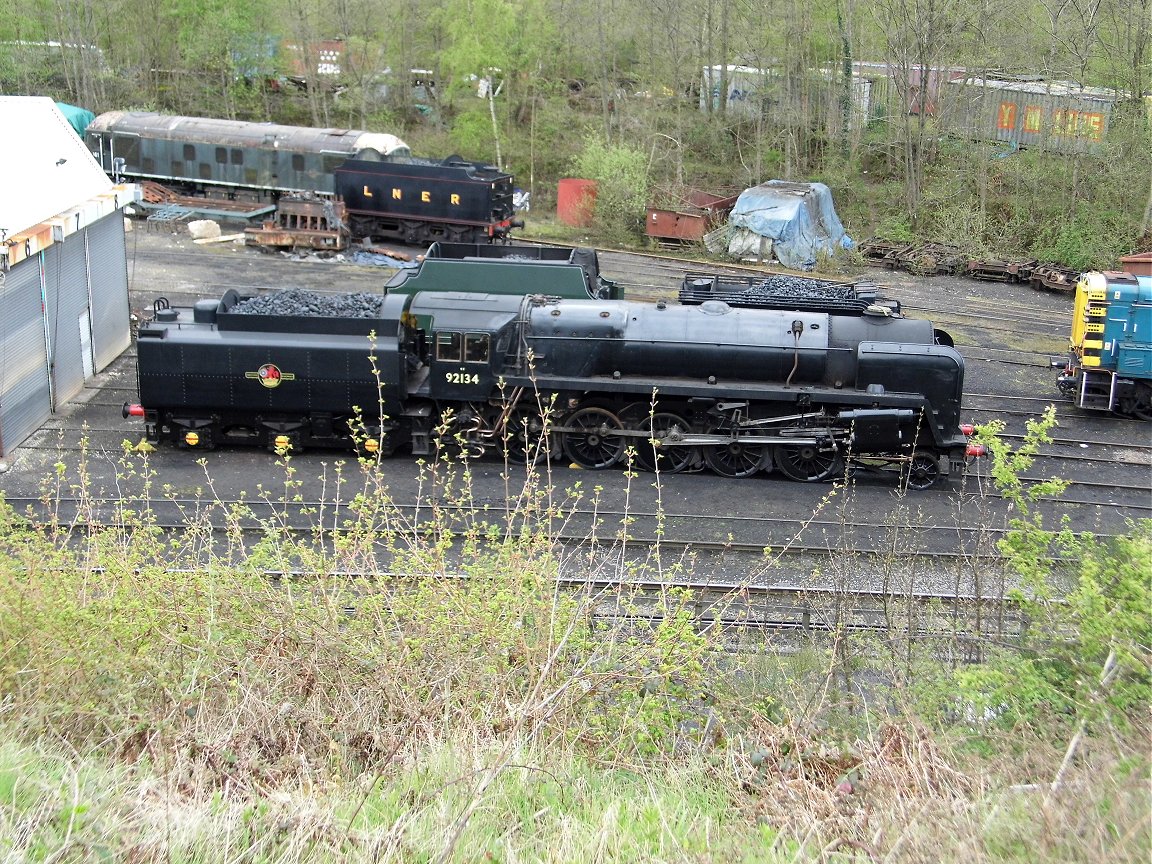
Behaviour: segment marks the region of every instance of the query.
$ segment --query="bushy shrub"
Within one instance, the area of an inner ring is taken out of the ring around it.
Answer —
[[[998,421],[978,428],[977,438],[989,448],[993,483],[1010,506],[1007,527],[997,546],[1019,581],[1008,597],[1027,615],[1030,625],[1015,644],[998,649],[982,662],[950,671],[944,690],[954,718],[983,725],[1047,727],[1073,721],[1088,723],[1107,718],[1122,725],[1138,706],[1147,706],[1152,696],[1152,589],[1148,577],[1152,563],[1152,519],[1132,524],[1129,533],[1107,541],[1071,531],[1067,524],[1054,528],[1046,526],[1042,503],[1062,494],[1068,483],[1058,479],[1036,482],[1023,480],[1042,444],[1049,443],[1056,421],[1053,407],[1028,424],[1023,443],[1013,449],[1000,436],[1003,426]]]
[[[716,651],[715,639],[695,636],[685,599],[673,593],[647,601],[645,613],[665,622],[623,640],[593,622],[597,602],[629,603],[630,589],[623,584],[606,597],[566,591],[556,585],[560,548],[538,525],[563,516],[525,486],[515,511],[487,513],[471,497],[468,466],[447,456],[424,465],[432,502],[428,520],[415,525],[391,500],[375,463],[334,467],[329,489],[345,514],[334,536],[291,530],[288,523],[320,517],[308,505],[295,503],[299,485],[291,457],[282,454],[283,489],[268,492],[270,509],[205,499],[179,534],[161,532],[152,513],[125,502],[111,528],[92,524],[77,544],[70,524],[32,525],[0,505],[0,698],[28,737],[50,734],[75,746],[172,753],[203,782],[262,783],[282,780],[321,765],[369,766],[415,728],[482,737],[517,730],[548,740],[576,740],[597,752],[650,754],[671,749],[686,733],[681,724],[703,709],[698,700],[707,658]],[[379,572],[380,554],[390,558],[389,573]]]
[[[1058,262],[1077,270],[1110,269],[1117,267],[1120,258],[1132,250],[1135,233],[1131,219],[1084,201],[1069,219],[1054,220],[1039,227],[1033,249],[1034,256],[1041,260]]]
[[[647,204],[648,192],[647,159],[641,151],[622,144],[610,144],[597,135],[590,134],[585,137],[583,148],[573,161],[571,167],[573,176],[596,181],[595,228],[607,238],[619,242],[636,240],[639,236]]]

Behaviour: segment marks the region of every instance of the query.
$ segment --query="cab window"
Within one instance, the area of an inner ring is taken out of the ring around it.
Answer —
[[[489,359],[489,333],[466,333],[464,339],[464,361],[470,363],[487,363]]]
[[[136,168],[140,159],[140,138],[120,135],[114,135],[112,141],[112,152],[114,157],[124,158],[126,167],[131,168]]]
[[[458,362],[462,361],[462,333],[441,332],[436,335],[436,356],[438,361]]]

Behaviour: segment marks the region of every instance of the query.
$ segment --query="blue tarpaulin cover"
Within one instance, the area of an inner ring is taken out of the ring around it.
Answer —
[[[767,238],[778,261],[787,268],[802,270],[812,269],[821,251],[830,256],[840,248],[851,249],[855,244],[847,234],[835,211],[830,190],[825,184],[773,180],[745,190],[739,196],[729,218],[731,233],[728,252],[738,257],[753,254],[767,246],[761,238]]]

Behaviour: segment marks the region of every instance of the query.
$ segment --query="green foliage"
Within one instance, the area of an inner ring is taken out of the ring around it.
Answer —
[[[532,74],[549,55],[549,46],[555,41],[555,29],[541,0],[450,0],[433,13],[434,19],[442,26],[448,42],[439,53],[439,65],[450,78],[453,97],[467,98],[476,93],[475,79],[495,69],[494,81],[514,82],[521,75]]]
[[[880,238],[888,241],[910,243],[915,241],[916,235],[909,220],[905,215],[887,217],[881,222],[876,231],[876,235]]]
[[[571,134],[573,111],[557,87],[546,82],[533,82],[513,129],[504,142],[504,155],[507,168],[515,174],[519,186],[532,192],[532,211],[529,215],[534,223],[543,212],[554,211],[557,180],[565,176],[568,168],[580,145],[580,140]]]
[[[879,236],[903,242],[930,240],[950,244],[973,256],[1033,258],[1082,269],[1114,267],[1118,257],[1135,247],[1150,178],[1146,132],[1143,142],[1143,156],[1123,130],[1095,151],[1067,155],[1039,150],[1007,151],[1000,145],[944,138],[937,143],[937,155],[927,162],[921,191],[922,201],[915,226],[899,204],[904,200],[903,188],[888,185],[902,170],[889,149],[875,139],[884,135],[870,129],[868,142],[860,153],[859,167],[868,173],[857,177],[861,188],[839,197],[849,222],[873,224]],[[863,214],[856,215],[863,202],[868,207]]]
[[[180,535],[159,532],[150,511],[122,510],[113,528],[92,527],[76,547],[65,524],[34,530],[7,507],[0,510],[0,693],[19,714],[26,734],[51,732],[78,747],[95,742],[130,748],[141,734],[158,746],[181,748],[208,727],[219,728],[214,747],[191,757],[196,772],[296,773],[279,756],[289,727],[298,735],[299,759],[329,761],[336,752],[341,764],[370,763],[380,754],[364,740],[382,730],[398,733],[418,717],[436,717],[450,729],[533,730],[547,740],[575,727],[584,744],[616,754],[664,752],[684,734],[681,725],[699,711],[705,661],[715,646],[695,633],[688,598],[673,592],[645,612],[663,616],[650,636],[622,641],[606,654],[593,637],[588,601],[556,590],[557,561],[551,540],[531,526],[547,503],[528,486],[516,512],[489,520],[471,499],[469,467],[446,456],[426,464],[428,489],[437,489],[430,519],[410,531],[390,502],[373,458],[359,464],[364,488],[356,492],[342,462],[335,467],[331,488],[349,514],[331,543],[286,525],[314,513],[299,497],[300,483],[290,453],[277,460],[283,476],[264,491],[271,515],[258,518],[247,504],[206,503]],[[382,547],[402,579],[349,580],[340,571],[374,571]],[[249,716],[267,730],[258,737],[232,725],[235,716]],[[305,581],[270,579],[268,573],[306,573]],[[74,492],[85,501],[83,462]],[[256,523],[262,529],[254,539],[244,529]]]
[[[652,610],[660,616],[651,633],[630,637],[621,650],[610,647],[604,660],[598,665],[603,676],[581,737],[607,749],[629,752],[633,750],[646,757],[669,753],[681,740],[709,741],[717,734],[715,728],[713,685],[715,678],[709,662],[718,649],[711,640],[697,631],[689,591],[672,589],[665,593]]]
[[[1044,602],[1050,599],[1052,590],[1050,578],[1054,553],[1074,551],[1077,540],[1068,530],[1053,532],[1044,528],[1042,511],[1037,507],[1039,502],[1059,496],[1069,485],[1067,481],[1055,478],[1035,483],[1023,480],[1024,472],[1031,467],[1040,448],[1052,441],[1051,430],[1056,426],[1055,407],[1050,405],[1041,417],[1027,421],[1024,441],[1014,450],[999,435],[1003,428],[1003,421],[994,421],[977,429],[975,440],[987,448],[993,481],[1003,497],[1011,506],[1008,523],[1009,529],[999,543],[1000,549],[1034,598]]]
[[[458,113],[452,118],[449,136],[453,151],[470,160],[494,162],[494,145],[491,124],[486,104],[480,100],[474,100],[475,104],[468,103],[468,109]]]
[[[1053,717],[1067,716],[1071,708],[1065,694],[1053,685],[1052,677],[1042,661],[1013,651],[993,653],[986,661],[956,670],[950,679],[952,710],[959,708],[959,714],[953,718],[978,728],[996,726],[1011,728],[1052,722]]]
[[[518,740],[514,751],[459,735],[428,742],[420,748],[420,760],[400,757],[382,773],[344,784],[329,774],[313,775],[307,783],[256,799],[243,797],[236,788],[188,795],[188,785],[169,789],[159,766],[142,763],[129,770],[53,743],[26,746],[5,735],[0,747],[0,853],[12,860],[47,860],[65,849],[64,860],[119,861],[128,859],[209,862],[241,860],[258,864],[299,860],[326,863],[371,861],[537,861],[552,864],[580,861],[628,862],[661,860],[673,846],[682,860],[782,864],[795,860],[795,849],[768,826],[752,823],[732,804],[722,779],[703,762],[636,771],[600,764],[569,750]]]
[[[675,198],[687,189],[729,192],[775,177],[829,182],[845,225],[858,240],[878,233],[891,241],[946,241],[974,254],[1043,259],[1080,269],[1109,267],[1138,244],[1152,169],[1147,108],[1137,99],[1113,107],[1106,141],[1092,152],[1071,155],[956,139],[932,120],[921,135],[893,86],[873,88],[873,121],[842,141],[816,87],[802,116],[789,117],[779,104],[759,119],[699,111],[697,61],[702,46],[721,44],[713,28],[731,14],[752,19],[730,23],[729,55],[767,59],[803,78],[802,70],[868,55],[867,45],[940,52],[939,61],[988,68],[987,45],[971,43],[946,27],[928,26],[924,43],[901,27],[904,15],[879,16],[825,2],[803,9],[726,9],[725,15],[698,16],[703,31],[645,27],[642,22],[670,14],[664,7],[560,5],[542,0],[455,0],[426,8],[417,2],[390,8],[353,1],[334,10],[310,1],[284,4],[125,0],[93,5],[19,0],[0,25],[0,90],[51,96],[96,110],[143,109],[289,123],[384,129],[402,134],[420,156],[442,157],[456,151],[469,158],[493,160],[495,148],[542,209],[585,143],[574,131],[588,127],[630,155],[625,164],[584,166],[580,176],[621,179],[620,195],[606,183],[596,228],[612,243],[637,242],[645,205]],[[1114,11],[1100,30],[1084,34],[1084,73],[1100,84],[1144,90],[1148,81],[1134,22],[1148,10],[1139,5]],[[341,87],[269,88],[267,79],[290,72],[288,58],[271,59],[274,46],[309,43],[339,37],[347,48]],[[434,111],[418,112],[401,85],[383,103],[370,82],[385,68],[435,68],[440,96]],[[1013,55],[1049,57],[1045,21],[1026,15],[1013,45],[1047,46]],[[475,95],[477,79],[495,68],[503,88],[494,105],[495,124]],[[33,43],[52,41],[101,49],[77,52],[46,51]],[[955,11],[908,12],[949,18]],[[593,148],[583,159],[606,162]]]
[[[1135,232],[1132,218],[1088,202],[1082,202],[1070,219],[1057,220],[1040,227],[1032,251],[1037,259],[1059,262],[1069,267],[1083,271],[1094,269],[1110,269],[1116,266],[1120,257],[1132,250]]]
[[[1069,629],[1076,634],[1075,642],[1066,646],[1066,661],[1080,686],[1082,699],[1089,700],[1098,696],[1088,685],[1095,687],[1111,655],[1115,665],[1115,676],[1101,704],[1093,706],[1093,713],[1103,708],[1121,714],[1152,704],[1152,581],[1152,519],[1133,523],[1129,534],[1107,541],[1093,541],[1082,544],[1077,586],[1065,598],[1066,608],[1062,611]]]
[[[570,167],[573,176],[597,181],[595,213],[596,226],[601,233],[617,242],[637,239],[642,225],[648,196],[647,160],[644,153],[627,145],[610,145],[599,135],[587,134],[582,148]]]
[[[439,434],[441,457],[421,464],[419,514],[391,502],[380,460],[322,463],[328,502],[304,501],[296,461],[283,452],[255,507],[195,491],[156,489],[145,457],[124,457],[116,484],[125,500],[102,524],[30,523],[0,502],[0,701],[5,711],[0,761],[0,852],[43,858],[62,848],[82,848],[93,855],[273,861],[309,848],[312,860],[356,860],[383,835],[404,848],[404,858],[470,862],[480,849],[499,860],[648,860],[674,844],[682,858],[776,862],[814,860],[846,834],[895,860],[909,843],[932,851],[933,860],[960,860],[982,838],[981,802],[914,717],[905,727],[869,711],[866,703],[895,705],[905,692],[873,680],[864,699],[856,699],[857,679],[883,647],[837,629],[834,645],[800,638],[798,654],[767,653],[760,632],[702,627],[699,592],[670,585],[682,564],[664,561],[657,590],[644,565],[624,563],[598,586],[572,590],[556,577],[579,560],[545,528],[565,524],[577,505],[600,513],[599,490],[547,488],[530,472],[506,509],[473,498],[470,462],[455,456],[450,417]],[[1152,553],[1152,523],[1106,545],[1075,537],[1077,584],[1059,596],[1035,576],[1025,598],[1033,625],[1016,646],[936,679],[953,724],[986,732],[1004,724],[1058,737],[1069,719],[1132,737],[1149,697],[1148,559]],[[1047,563],[1041,550],[1054,541],[1037,516],[1039,500],[1018,478],[1048,427],[1040,420],[1020,451],[999,450],[994,474],[1014,510],[1004,552],[1023,576]],[[83,448],[76,464],[58,464],[43,499],[69,495],[83,514],[94,512]],[[1135,824],[1133,793],[1105,789],[1085,800],[1108,808],[1120,831],[1094,842],[1107,850]],[[163,532],[145,503],[157,497],[186,514],[185,531]],[[746,598],[733,594],[731,610],[709,600],[708,610],[729,623],[747,615]],[[919,619],[925,634],[946,628],[942,609]],[[983,733],[984,771],[1004,744]],[[1147,767],[1139,755],[1112,771],[1126,777]],[[894,603],[886,611],[896,622],[911,612]],[[997,822],[1007,845],[1016,826]],[[867,835],[851,827],[867,813]]]
[[[1017,575],[1020,587],[1010,592],[1010,598],[1032,621],[1019,646],[998,651],[984,662],[954,671],[950,680],[963,717],[970,722],[1006,725],[1043,725],[1059,718],[1093,721],[1109,715],[1115,721],[1152,699],[1152,587],[1147,576],[1152,570],[1152,519],[1134,524],[1129,534],[1105,543],[1087,534],[1075,535],[1066,527],[1056,532],[1045,527],[1040,502],[1062,493],[1068,483],[1058,480],[1033,482],[1022,479],[1042,445],[1049,442],[1056,417],[1052,407],[1040,418],[1029,422],[1023,443],[1013,450],[999,436],[999,422],[978,428],[976,438],[989,449],[993,482],[1010,507],[1007,530],[998,545],[1007,563]]]
[[[1137,156],[1125,145],[1107,143],[1095,152],[1067,155],[1028,150],[997,159],[987,148],[972,147],[967,157],[958,163],[958,179],[969,178],[971,205],[977,204],[985,222],[981,242],[1002,254],[1015,253],[1080,269],[1110,268],[1135,245],[1149,180],[1148,160]]]

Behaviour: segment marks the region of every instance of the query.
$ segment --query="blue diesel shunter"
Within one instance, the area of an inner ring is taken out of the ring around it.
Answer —
[[[1152,420],[1152,276],[1137,276],[1130,273],[1109,271],[1084,273],[1077,286],[1069,359],[1058,381],[1060,391],[1082,409],[1112,412],[1137,419]]]

